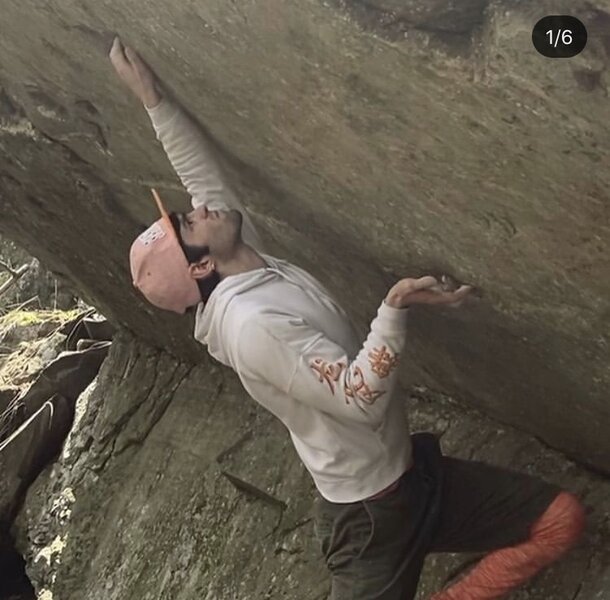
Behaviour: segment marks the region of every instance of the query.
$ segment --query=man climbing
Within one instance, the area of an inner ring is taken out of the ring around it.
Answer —
[[[119,77],[146,107],[154,128],[174,168],[192,198],[193,211],[168,215],[157,198],[162,217],[133,242],[130,259],[133,282],[155,306],[182,314],[195,306],[195,338],[207,346],[210,355],[236,372],[248,393],[283,422],[319,493],[315,508],[315,527],[331,576],[333,600],[405,600],[414,598],[425,556],[431,552],[490,552],[468,575],[434,596],[434,600],[482,600],[499,598],[563,555],[578,539],[584,527],[584,509],[575,496],[525,475],[475,462],[442,457],[437,439],[429,433],[410,436],[403,403],[397,391],[397,376],[405,343],[408,307],[415,304],[459,305],[471,291],[467,285],[448,292],[432,277],[399,280],[389,291],[379,308],[363,346],[343,310],[317,280],[297,266],[267,255],[247,213],[230,188],[203,133],[178,105],[160,91],[159,83],[139,55],[115,38],[109,57]]]

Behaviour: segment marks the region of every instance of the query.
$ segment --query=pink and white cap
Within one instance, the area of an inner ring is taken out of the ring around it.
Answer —
[[[154,223],[133,242],[130,251],[130,266],[134,286],[138,288],[149,302],[160,308],[182,314],[191,306],[198,304],[201,300],[201,294],[196,281],[189,273],[189,266],[173,226],[157,192],[153,188],[152,192],[162,217]]]

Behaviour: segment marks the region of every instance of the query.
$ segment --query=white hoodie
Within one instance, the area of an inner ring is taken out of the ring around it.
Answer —
[[[396,309],[382,303],[364,345],[360,344],[356,333],[343,310],[320,283],[305,271],[288,262],[263,254],[261,242],[246,211],[223,180],[212,151],[199,129],[177,105],[165,99],[158,106],[148,111],[157,134],[174,168],[192,197],[194,207],[204,204],[212,210],[236,208],[244,215],[242,234],[243,240],[258,251],[268,266],[224,278],[212,293],[207,303],[198,305],[194,336],[206,346],[211,356],[234,370],[251,396],[280,419],[288,429],[296,449],[323,497],[337,503],[355,502],[374,495],[395,481],[411,465],[411,447],[404,407],[396,392],[400,358],[406,339],[406,310]]]

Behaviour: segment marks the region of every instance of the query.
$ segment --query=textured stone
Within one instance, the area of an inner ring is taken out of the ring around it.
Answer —
[[[236,376],[207,362],[190,369],[166,354],[123,339],[115,341],[97,379],[78,400],[74,425],[57,464],[47,470],[30,489],[26,503],[14,528],[19,550],[26,558],[28,575],[40,597],[68,600],[177,599],[241,600],[256,599],[325,600],[329,581],[313,531],[311,505],[314,495],[311,479],[299,460],[283,426],[246,396]],[[579,548],[511,598],[537,600],[598,600],[607,592],[608,538],[609,481],[581,469],[527,435],[500,425],[473,411],[466,412],[453,401],[424,392],[407,403],[414,432],[423,429],[441,434],[444,453],[482,460],[546,478],[581,496],[588,509],[588,531]],[[430,555],[427,561],[417,599],[423,600],[477,557],[470,555]],[[221,473],[226,470],[276,500],[272,501],[236,488]]]
[[[282,426],[248,399],[235,377],[209,360],[190,336],[191,319],[168,316],[145,305],[131,286],[126,257],[131,239],[156,215],[147,188],[157,186],[173,209],[188,205],[142,110],[116,81],[105,55],[115,31],[139,49],[166,83],[217,140],[232,178],[272,251],[309,269],[333,290],[364,332],[385,292],[398,277],[434,272],[473,282],[484,294],[459,311],[413,310],[405,384],[415,383],[459,397],[461,406],[426,391],[409,403],[412,428],[442,432],[445,452],[512,467],[544,477],[580,494],[591,511],[584,544],[513,598],[536,600],[595,600],[608,590],[608,481],[555,454],[537,440],[462,407],[469,403],[600,470],[608,470],[609,223],[608,1],[464,2],[207,1],[190,3],[53,0],[4,3],[0,27],[0,229],[65,278],[114,323],[134,332],[138,342],[123,333],[94,383],[79,397],[74,425],[59,460],[34,482],[13,530],[39,598],[60,600],[285,598],[323,600],[329,586],[311,527],[313,487]],[[572,60],[548,61],[532,51],[531,28],[541,16],[561,12],[579,15],[591,33],[587,50]],[[428,559],[419,597],[424,598],[462,570],[471,556],[439,556]],[[234,487],[223,471],[252,486]],[[279,502],[244,492],[256,488]]]
[[[593,2],[489,2],[463,53],[449,54],[417,37],[388,41],[378,29],[366,29],[351,9],[358,3],[286,2],[126,3],[26,0],[3,7],[0,42],[0,228],[72,283],[110,319],[188,361],[199,361],[203,351],[189,338],[189,320],[162,315],[144,304],[131,287],[126,258],[131,238],[155,215],[147,187],[157,185],[173,208],[187,206],[143,111],[116,81],[105,56],[114,31],[141,50],[165,82],[220,142],[239,190],[274,253],[297,261],[331,286],[363,328],[391,283],[400,276],[442,271],[481,287],[484,298],[457,312],[413,311],[410,368],[407,379],[456,395],[500,419],[526,429],[585,463],[607,471],[610,457],[608,437],[609,233],[607,192],[610,109],[607,102],[610,4],[605,0]],[[571,60],[548,61],[531,47],[531,29],[540,16],[561,11],[579,16],[591,31],[586,51]],[[432,20],[451,8],[451,3],[434,2],[428,6]],[[485,3],[467,2],[458,10],[473,11]],[[427,3],[404,2],[411,13]]]

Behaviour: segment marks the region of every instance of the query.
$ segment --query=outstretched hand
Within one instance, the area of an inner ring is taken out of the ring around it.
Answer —
[[[110,50],[109,57],[112,64],[119,77],[139,100],[148,108],[152,108],[161,102],[161,95],[157,89],[155,76],[153,72],[133,49],[123,45],[118,37],[116,37]]]
[[[426,276],[418,279],[406,278],[399,281],[390,289],[385,299],[385,303],[390,306],[396,308],[405,308],[415,304],[444,305],[454,307],[460,306],[465,298],[469,295],[472,290],[472,286],[466,285],[459,286],[457,289],[453,289],[444,282],[440,282],[432,276]]]

